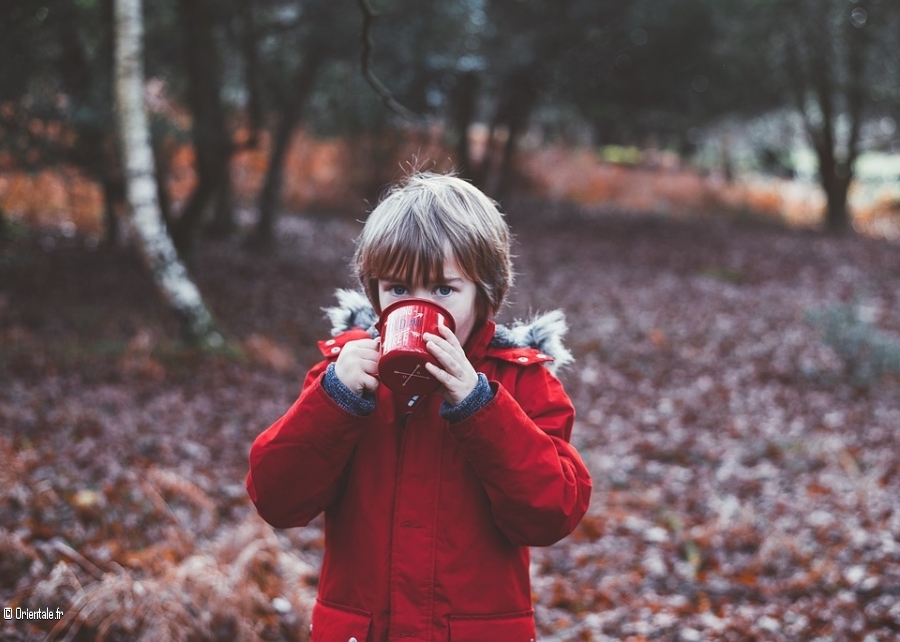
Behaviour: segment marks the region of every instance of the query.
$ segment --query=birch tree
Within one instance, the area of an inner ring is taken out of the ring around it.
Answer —
[[[156,189],[154,164],[147,116],[144,105],[143,42],[142,0],[115,0],[115,81],[118,133],[126,176],[127,197],[132,223],[141,255],[153,278],[159,292],[181,320],[185,336],[191,342],[206,347],[220,347],[224,342],[198,290],[180,259],[163,222]]]

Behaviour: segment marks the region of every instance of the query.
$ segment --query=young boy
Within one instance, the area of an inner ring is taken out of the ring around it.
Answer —
[[[454,176],[419,173],[393,189],[371,213],[357,242],[355,269],[365,294],[339,291],[341,307],[328,311],[335,328],[332,338],[319,344],[326,359],[311,369],[292,408],[253,442],[247,489],[261,516],[276,528],[300,527],[325,512],[325,553],[311,627],[311,642],[386,642],[394,639],[439,642],[528,642],[536,639],[529,575],[529,546],[547,546],[570,534],[587,509],[591,490],[589,473],[569,441],[575,415],[572,404],[550,368],[572,360],[560,340],[566,326],[560,312],[549,313],[529,324],[505,328],[492,322],[512,282],[508,228],[494,203],[472,185]],[[447,309],[455,323],[455,333],[445,327],[424,337],[439,366],[428,369],[442,385],[436,393],[409,398],[378,384],[377,371],[380,344],[374,326],[381,309],[407,296],[430,299]]]

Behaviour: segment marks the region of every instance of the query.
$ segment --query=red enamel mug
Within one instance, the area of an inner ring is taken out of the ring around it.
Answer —
[[[443,325],[454,331],[455,323],[449,312],[437,304],[427,299],[409,298],[394,302],[382,311],[377,327],[381,336],[381,356],[378,366],[378,375],[381,382],[391,390],[412,396],[425,394],[438,388],[440,384],[424,367],[427,362],[437,365],[437,360],[427,351],[423,334],[428,332],[439,336],[438,326]]]

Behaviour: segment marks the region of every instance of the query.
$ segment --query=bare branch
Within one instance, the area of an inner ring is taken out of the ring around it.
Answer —
[[[362,48],[360,61],[362,73],[367,82],[381,98],[383,103],[398,115],[410,121],[418,120],[418,116],[395,99],[392,94],[375,75],[370,65],[373,43],[371,32],[371,28],[375,17],[375,13],[368,0],[358,0],[363,18],[361,38]]]

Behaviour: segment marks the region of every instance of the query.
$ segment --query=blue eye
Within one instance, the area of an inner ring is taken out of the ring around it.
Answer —
[[[435,287],[435,292],[443,296],[447,296],[451,294],[453,290],[450,286],[443,285]]]
[[[401,296],[406,294],[407,290],[405,286],[399,285],[394,285],[389,288],[389,290],[392,294],[396,296]]]

